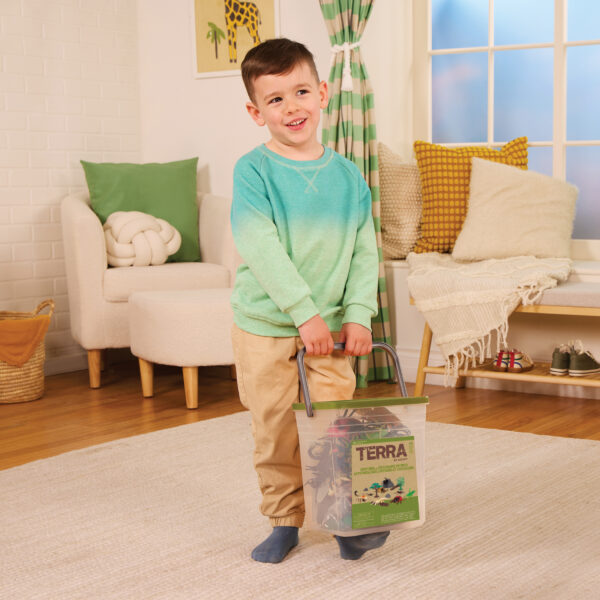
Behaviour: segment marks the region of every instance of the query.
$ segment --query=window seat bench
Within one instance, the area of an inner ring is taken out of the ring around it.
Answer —
[[[600,270],[600,262],[592,261],[582,261],[578,271],[566,282],[544,292],[538,304],[524,306],[520,305],[514,312],[538,315],[559,315],[563,317],[600,317],[600,281],[582,281],[577,278],[587,271]],[[510,380],[525,382],[546,383],[595,387],[600,387],[600,374],[592,374],[582,377],[558,376],[549,374],[550,363],[536,361],[533,370],[522,373],[513,373],[494,371],[490,364],[461,371],[455,387],[464,387],[466,377],[475,377]],[[423,393],[426,375],[429,373],[444,374],[444,366],[429,366],[429,359],[433,333],[426,322],[422,338],[414,394],[420,397]]]

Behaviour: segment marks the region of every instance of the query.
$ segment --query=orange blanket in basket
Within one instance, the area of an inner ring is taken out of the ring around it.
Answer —
[[[29,360],[40,342],[42,342],[50,323],[50,315],[39,315],[29,319],[15,320],[0,320],[0,360],[12,366],[20,367]]]

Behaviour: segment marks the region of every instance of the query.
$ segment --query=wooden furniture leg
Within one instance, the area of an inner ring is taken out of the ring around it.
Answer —
[[[95,389],[100,388],[101,384],[101,376],[102,350],[96,349],[98,350],[88,350],[87,353],[88,360],[89,382],[90,388]]]
[[[460,389],[465,388],[466,384],[466,377],[464,376],[458,376],[456,379],[454,387],[456,389]]]
[[[432,339],[432,332],[427,323],[425,323],[419,360],[416,381],[415,386],[414,395],[418,397],[423,395],[425,376],[424,368],[427,366],[429,357]]]
[[[154,364],[141,358],[138,357],[143,397],[153,397],[153,370]]]
[[[183,374],[186,405],[188,409],[194,409],[198,408],[198,367],[183,367]]]

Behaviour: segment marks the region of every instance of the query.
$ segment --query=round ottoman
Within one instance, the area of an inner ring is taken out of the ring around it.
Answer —
[[[153,363],[164,364],[182,367],[187,408],[198,408],[198,366],[232,365],[234,361],[231,339],[231,330],[233,323],[233,313],[230,305],[231,287],[197,290],[136,292],[129,297],[130,350],[139,359],[143,396],[153,396]]]

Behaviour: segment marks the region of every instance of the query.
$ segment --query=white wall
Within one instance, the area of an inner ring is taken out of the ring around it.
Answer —
[[[257,127],[244,112],[246,98],[240,76],[204,79],[193,78],[192,0],[0,0],[0,309],[30,311],[44,298],[53,297],[57,307],[46,341],[48,374],[85,366],[84,353],[71,339],[59,214],[59,201],[68,193],[86,187],[79,159],[95,161],[164,161],[199,155],[199,183],[202,190],[230,195],[233,165],[239,156],[266,139],[266,131]],[[380,138],[398,151],[410,145],[411,109],[408,85],[410,66],[411,0],[377,0],[363,39],[363,54],[374,85]],[[317,0],[280,0],[280,34],[304,42],[315,55],[321,77],[327,80],[330,56],[328,36]]]
[[[71,339],[59,214],[59,200],[70,191],[81,188],[85,183],[79,160],[106,161],[137,161],[139,157],[139,105],[137,55],[136,0],[0,0],[0,307],[5,310],[31,311],[43,298],[55,298],[56,310],[46,341],[48,372],[54,372],[83,365],[81,349]]]
[[[239,75],[204,79],[193,79],[192,3],[188,0],[144,0],[139,6],[139,34],[142,161],[166,161],[199,155],[199,185],[202,190],[225,195],[231,195],[233,166],[240,156],[267,139],[266,129],[257,127],[245,111],[246,93]],[[379,138],[396,150],[410,153],[412,92],[408,86],[412,48],[410,0],[377,0],[363,38],[363,55],[374,86]],[[280,0],[280,34],[304,43],[314,53],[321,78],[326,80],[329,74],[330,46],[318,0]]]
[[[411,0],[377,0],[363,38],[362,54],[374,89],[378,140],[400,154],[406,162],[413,161],[412,145],[414,140],[413,127],[413,39],[412,22],[413,4]]]

